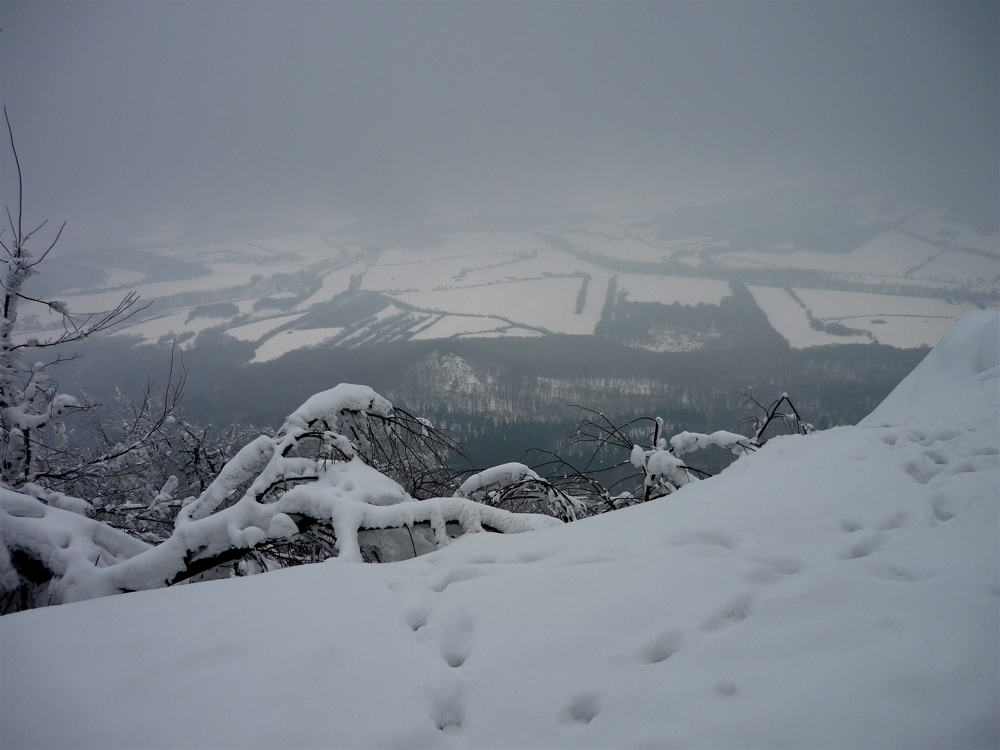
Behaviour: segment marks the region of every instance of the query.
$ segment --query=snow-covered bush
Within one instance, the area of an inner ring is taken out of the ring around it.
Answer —
[[[724,464],[760,447],[772,433],[807,434],[813,431],[813,426],[803,421],[786,393],[765,408],[750,394],[742,394],[741,407],[755,407],[756,412],[742,420],[741,428],[752,432],[749,436],[724,430],[711,433],[679,432],[667,440],[664,433],[665,423],[662,418],[642,417],[619,426],[599,410],[579,406],[584,416],[565,442],[562,453],[532,449],[546,459],[535,468],[545,473],[543,481],[557,493],[574,500],[574,518],[607,511],[668,495],[690,482],[709,477],[711,472],[691,465],[681,457],[707,450],[719,451],[728,458]],[[570,458],[574,455],[583,455],[583,463],[578,465]]]
[[[583,501],[561,489],[522,463],[512,462],[490,468],[474,474],[464,481],[457,491],[456,495],[514,512],[539,513],[556,517],[566,521],[572,521],[586,515],[586,507]]]
[[[0,582],[8,594],[27,580],[37,603],[57,603],[170,585],[198,577],[253,573],[298,561],[288,545],[304,533],[320,527],[332,545],[325,554],[349,561],[364,561],[364,532],[392,529],[408,534],[421,527],[420,547],[412,540],[412,554],[447,543],[452,534],[490,530],[509,534],[561,523],[549,516],[511,512],[458,496],[415,499],[400,484],[363,460],[375,450],[366,443],[371,420],[393,421],[393,405],[366,386],[343,384],[310,398],[292,414],[274,437],[262,435],[242,448],[198,497],[188,499],[178,515],[170,538],[152,547],[107,525],[49,505],[46,499],[0,487],[0,536],[7,551],[0,559]],[[397,539],[376,537],[367,540],[382,560],[412,555],[401,554]],[[429,440],[433,430],[418,422],[425,431]],[[226,505],[242,489],[242,493],[232,504]]]

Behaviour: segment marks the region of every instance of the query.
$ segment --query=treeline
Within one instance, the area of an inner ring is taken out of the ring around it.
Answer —
[[[404,408],[458,434],[480,466],[510,461],[527,447],[555,448],[578,419],[570,403],[598,409],[619,423],[643,415],[664,417],[668,430],[735,429],[741,420],[740,394],[750,391],[766,403],[788,392],[804,418],[820,429],[856,422],[869,413],[925,355],[928,349],[900,349],[874,344],[791,349],[783,341],[714,350],[657,353],[625,346],[616,341],[585,336],[402,342],[369,347],[297,350],[270,362],[246,366],[255,347],[212,330],[200,335],[183,360],[190,374],[184,404],[192,419],[201,424],[252,424],[264,429],[278,425],[305,397],[343,381],[370,385]],[[66,380],[105,402],[113,399],[115,385],[138,392],[149,377],[164,382],[170,347],[135,346],[120,337],[91,342],[86,357],[60,364]],[[116,362],[116,372],[109,378],[107,362]]]

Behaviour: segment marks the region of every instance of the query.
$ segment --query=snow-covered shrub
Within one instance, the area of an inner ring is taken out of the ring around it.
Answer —
[[[760,447],[773,434],[808,434],[814,431],[813,425],[802,420],[796,408],[786,392],[766,407],[755,398],[752,391],[748,390],[740,395],[740,408],[752,412],[741,420],[741,427],[753,433],[749,443],[754,447]]]
[[[583,500],[569,494],[521,463],[512,462],[490,468],[474,474],[463,482],[456,494],[485,504],[519,513],[539,513],[556,517],[569,522],[587,514]]]
[[[608,511],[670,494],[686,484],[710,476],[710,472],[691,465],[681,457],[707,450],[715,450],[729,456],[728,462],[761,446],[770,434],[779,430],[792,434],[809,434],[813,426],[803,421],[786,393],[765,408],[750,393],[741,398],[742,406],[757,406],[760,412],[741,421],[741,427],[753,433],[749,436],[724,430],[709,433],[681,432],[668,439],[664,436],[665,423],[662,418],[642,417],[619,426],[598,410],[580,407],[584,417],[566,440],[562,453],[531,449],[546,459],[535,468],[546,473],[543,481],[563,495],[575,501],[575,517]],[[583,455],[582,465],[574,464],[571,455]]]
[[[469,533],[488,530],[510,534],[561,523],[550,516],[511,512],[462,497],[434,497],[418,500],[394,480],[365,461],[367,456],[411,455],[376,449],[366,441],[375,431],[367,423],[377,420],[391,422],[396,416],[391,403],[366,386],[343,384],[313,396],[291,414],[275,436],[261,435],[238,451],[200,495],[184,502],[169,538],[152,547],[102,523],[58,510],[37,497],[5,489],[0,495],[0,535],[12,563],[0,575],[7,594],[15,578],[30,579],[38,603],[57,603],[174,584],[195,578],[245,574],[332,556],[349,561],[398,559],[446,544],[454,532]],[[310,533],[303,545],[321,538],[328,544],[307,560],[295,543]],[[421,429],[415,440],[437,440],[431,427],[414,419]],[[407,554],[400,534],[410,537],[412,554]],[[172,487],[167,485],[160,495],[171,498]],[[377,532],[397,528],[396,535]]]

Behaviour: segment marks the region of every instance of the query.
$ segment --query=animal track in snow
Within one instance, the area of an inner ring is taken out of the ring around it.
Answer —
[[[547,559],[552,556],[556,552],[545,550],[539,550],[514,554],[510,556],[501,558],[496,562],[503,563],[530,563],[539,562]]]
[[[871,566],[871,572],[877,577],[887,580],[903,582],[922,582],[934,577],[934,573],[927,570],[919,570],[912,568],[898,565],[882,564],[877,564]]]
[[[903,466],[903,470],[920,484],[927,484],[938,472],[938,468],[929,466],[926,461],[909,460]]]
[[[602,554],[591,555],[571,558],[557,564],[556,567],[570,567],[582,565],[595,564],[617,561],[619,558],[613,556]]]
[[[883,532],[876,532],[866,536],[850,546],[840,554],[841,559],[849,560],[866,557],[876,552],[884,546],[887,540],[887,535]]]
[[[860,530],[863,528],[863,524],[859,521],[855,519],[843,519],[841,522],[841,530],[846,533],[852,533]]]
[[[772,583],[784,576],[796,574],[802,570],[803,564],[794,558],[778,556],[771,557],[770,556],[748,558],[753,562],[762,567],[748,575],[751,580],[758,583]]]
[[[668,630],[661,633],[647,643],[640,651],[640,659],[647,664],[658,664],[668,659],[680,650],[682,638],[679,632],[672,630]]]
[[[566,721],[579,724],[589,724],[599,713],[601,709],[601,698],[598,693],[591,691],[580,693],[573,697],[563,712],[563,717]]]
[[[490,565],[498,562],[496,555],[481,553],[468,558],[467,563],[471,565]]]
[[[749,594],[744,594],[733,599],[718,612],[707,620],[702,627],[704,631],[715,631],[742,622],[753,612],[753,597]]]
[[[449,667],[456,668],[461,667],[467,660],[471,653],[474,630],[474,622],[471,613],[463,607],[455,607],[436,612],[431,624],[439,642],[440,654]]]
[[[431,718],[439,731],[452,731],[461,729],[465,721],[465,715],[462,686],[457,683],[433,695],[431,702]]]
[[[409,627],[415,632],[426,626],[428,619],[428,609],[425,607],[415,607],[408,612],[406,616],[406,621]]]
[[[721,695],[729,697],[734,695],[738,692],[739,688],[734,682],[728,680],[724,680],[716,683],[713,687],[714,690]]]
[[[958,501],[955,499],[936,494],[929,499],[932,513],[935,519],[940,522],[946,522],[951,520],[957,516],[960,510]]]
[[[438,593],[444,592],[448,587],[454,583],[470,580],[487,575],[488,571],[476,566],[470,565],[466,565],[449,569],[440,574],[430,586],[431,590]]]
[[[909,513],[903,509],[884,518],[875,525],[875,528],[882,531],[888,531],[900,528],[905,525],[909,518]]]
[[[674,538],[673,543],[680,546],[695,545],[702,545],[722,547],[728,549],[732,549],[737,546],[737,542],[730,536],[722,532],[721,531],[703,531],[693,532],[681,535]]]

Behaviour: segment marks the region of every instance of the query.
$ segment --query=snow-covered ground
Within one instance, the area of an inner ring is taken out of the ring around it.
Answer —
[[[413,561],[382,565],[333,562],[263,575],[100,599],[0,617],[0,745],[12,748],[544,747],[645,748],[995,748],[1000,742],[1000,557],[998,553],[1000,316],[981,311],[963,319],[913,373],[861,424],[806,436],[777,438],[718,476],[656,501],[557,528],[510,536],[475,534]]]

